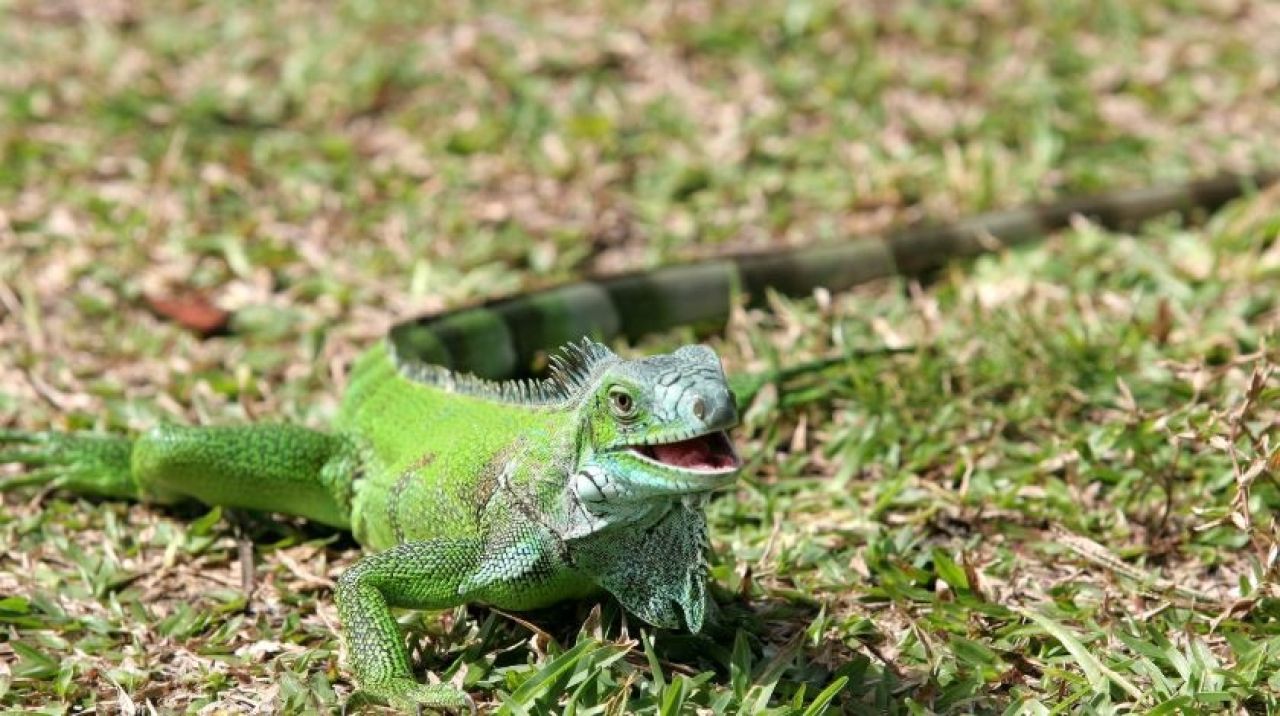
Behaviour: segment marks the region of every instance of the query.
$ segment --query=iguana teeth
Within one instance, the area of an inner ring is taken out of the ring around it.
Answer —
[[[722,430],[712,433],[672,442],[662,442],[632,447],[633,451],[644,458],[667,467],[694,473],[722,473],[735,471],[741,467],[741,461],[726,434]]]

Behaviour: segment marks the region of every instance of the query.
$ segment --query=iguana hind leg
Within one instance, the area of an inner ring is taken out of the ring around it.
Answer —
[[[364,557],[340,577],[334,594],[347,647],[349,662],[361,691],[400,709],[430,708],[475,711],[471,699],[462,691],[448,684],[422,684],[414,678],[401,632],[389,608],[442,609],[462,604],[461,585],[477,564],[482,545],[479,539],[437,539],[426,541],[402,543],[382,552]]]
[[[350,497],[358,469],[358,452],[343,438],[292,425],[268,424],[226,427],[159,426],[133,439],[123,436],[93,433],[42,433],[0,432],[0,463],[18,463],[34,469],[26,474],[0,482],[0,490],[34,483],[49,484],[76,492],[170,503],[191,499],[205,504],[286,513],[344,528],[350,523]]]

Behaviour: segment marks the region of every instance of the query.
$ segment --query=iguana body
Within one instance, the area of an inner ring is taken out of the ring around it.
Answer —
[[[341,576],[335,592],[352,667],[362,690],[401,706],[462,706],[467,697],[451,686],[418,684],[388,607],[439,609],[473,601],[519,611],[607,590],[633,613],[655,625],[700,629],[705,602],[706,535],[702,504],[709,492],[732,481],[740,464],[724,432],[738,421],[735,400],[714,353],[696,345],[644,359],[624,360],[590,340],[569,348],[544,381],[493,383],[448,371],[441,364],[496,378],[526,371],[539,352],[585,335],[634,337],[673,325],[723,322],[737,289],[758,297],[766,286],[794,295],[823,285],[833,290],[892,273],[915,273],[998,242],[1015,245],[1082,212],[1110,223],[1135,222],[1159,213],[1196,206],[1214,207],[1240,192],[1241,181],[1229,178],[1170,189],[1151,189],[981,217],[949,227],[786,252],[737,257],[572,285],[400,326],[356,363],[335,426],[328,432],[271,424],[234,427],[158,427],[134,439],[111,435],[0,432],[0,460],[33,467],[27,475],[0,484],[0,490],[38,482],[101,495],[165,502],[185,500],[298,515],[349,530],[373,552]]]
[[[133,440],[115,436],[2,433],[0,443],[12,443],[0,458],[40,467],[25,480],[43,480],[77,491],[163,502],[195,499],[206,504],[289,513],[351,530],[373,552],[341,576],[335,593],[353,669],[363,690],[400,706],[460,707],[466,696],[450,686],[417,683],[389,607],[441,609],[472,602],[520,611],[608,590],[631,612],[655,625],[700,630],[705,608],[706,533],[702,504],[707,493],[732,481],[740,464],[724,431],[737,423],[737,411],[718,359],[708,347],[688,346],[666,355],[623,361],[599,343],[569,345],[548,379],[497,384],[398,359],[386,341],[371,349],[355,366],[334,429],[328,434],[290,425],[155,428]]]

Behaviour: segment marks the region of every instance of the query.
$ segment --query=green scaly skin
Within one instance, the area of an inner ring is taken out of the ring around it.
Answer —
[[[952,259],[1033,240],[1080,214],[1111,227],[1130,225],[1165,212],[1215,208],[1252,185],[1270,184],[1274,173],[1128,191],[979,216],[953,224],[800,249],[739,256],[572,284],[399,325],[356,364],[337,424],[328,433],[287,425],[216,427],[160,426],[137,437],[0,431],[0,461],[26,465],[29,472],[0,483],[0,491],[38,483],[110,497],[169,503],[185,501],[298,515],[351,531],[372,553],[341,576],[335,593],[353,671],[364,692],[400,707],[466,708],[471,700],[454,686],[417,683],[389,607],[439,609],[472,602],[519,610],[608,591],[636,615],[655,625],[699,630],[705,613],[706,526],[702,506],[709,493],[733,480],[740,465],[723,433],[737,422],[736,399],[713,351],[693,346],[640,360],[623,360],[589,340],[567,350],[546,381],[493,383],[449,372],[450,367],[495,380],[528,373],[545,351],[582,336],[632,338],[681,325],[721,327],[738,293],[758,302],[768,289],[801,296],[820,286],[835,291],[882,276],[920,274]],[[841,357],[734,381],[739,406],[764,384],[845,360]],[[685,442],[682,447],[639,447]]]

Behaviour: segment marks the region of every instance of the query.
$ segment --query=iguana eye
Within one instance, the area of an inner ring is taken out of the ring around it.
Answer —
[[[615,415],[621,418],[631,417],[635,411],[635,401],[629,392],[624,388],[620,386],[615,386],[609,389],[608,395],[611,408]]]

